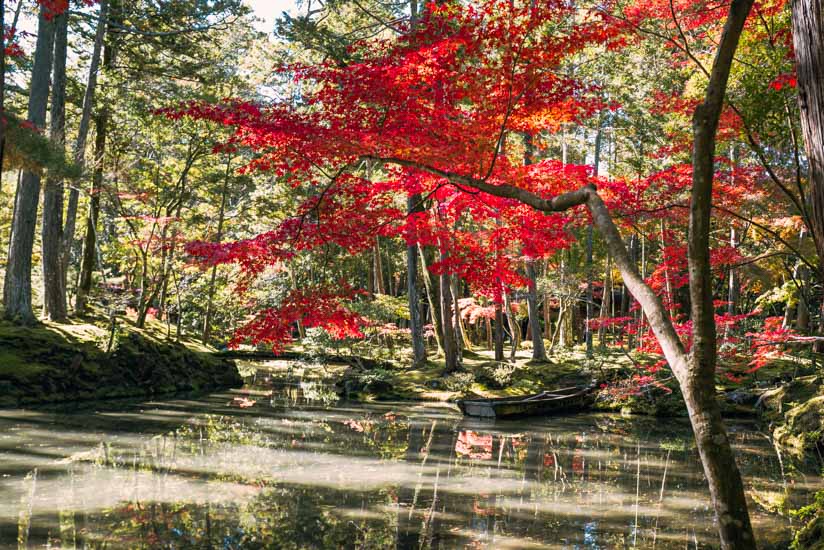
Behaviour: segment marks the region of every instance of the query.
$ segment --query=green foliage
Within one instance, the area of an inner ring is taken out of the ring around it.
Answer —
[[[443,382],[444,385],[449,391],[456,392],[463,394],[468,393],[476,379],[473,374],[468,372],[456,372],[444,377]]]
[[[4,162],[13,168],[24,168],[38,172],[48,172],[51,176],[59,178],[74,179],[81,175],[79,167],[69,160],[61,147],[56,146],[46,137],[38,131],[33,130],[30,125],[10,113],[6,113],[4,117],[8,123],[5,130],[6,154]]]
[[[386,294],[375,294],[374,299],[355,302],[351,305],[352,309],[363,316],[376,321],[380,321],[386,323],[397,321],[399,319],[409,320],[409,309],[407,297],[401,296],[393,296]]]
[[[310,359],[316,362],[325,362],[330,355],[337,353],[340,341],[333,339],[327,331],[319,327],[312,327],[305,330],[305,336],[302,340],[302,344],[305,352]]]

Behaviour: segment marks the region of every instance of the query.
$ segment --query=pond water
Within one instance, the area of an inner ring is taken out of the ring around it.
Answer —
[[[706,488],[687,424],[682,421],[606,415],[586,415],[491,422],[466,420],[450,405],[410,403],[353,404],[339,401],[321,387],[309,385],[286,389],[220,393],[193,399],[175,399],[58,411],[0,410],[0,547],[105,548],[590,548],[712,548],[716,539]],[[760,503],[778,502],[785,494],[802,495],[818,486],[818,478],[782,475],[785,468],[766,436],[754,424],[732,423],[731,433],[751,496]],[[788,538],[788,520],[751,503],[757,535],[765,542]]]

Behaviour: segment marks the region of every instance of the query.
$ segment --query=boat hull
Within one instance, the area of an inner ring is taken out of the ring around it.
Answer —
[[[462,413],[468,416],[493,419],[526,417],[527,416],[543,416],[570,412],[584,409],[592,405],[595,399],[594,388],[587,388],[568,395],[541,398],[539,394],[516,399],[512,398],[470,400],[459,400],[457,403]]]

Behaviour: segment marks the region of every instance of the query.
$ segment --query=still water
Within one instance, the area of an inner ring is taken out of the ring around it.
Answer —
[[[294,388],[215,394],[195,399],[175,399],[63,411],[0,410],[0,547],[105,548],[528,548],[587,549],[636,548],[713,548],[715,537],[706,488],[687,424],[681,421],[605,415],[585,415],[490,423],[465,419],[450,405],[403,403],[353,404],[339,401],[320,387],[308,385]],[[750,493],[755,527],[763,542],[787,539],[790,520],[764,510],[787,495],[802,500],[820,481],[794,472],[792,476],[763,433],[750,423],[731,424],[731,433]]]

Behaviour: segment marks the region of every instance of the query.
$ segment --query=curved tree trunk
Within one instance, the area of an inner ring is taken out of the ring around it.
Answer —
[[[715,393],[715,378],[717,347],[716,340],[715,310],[713,306],[710,246],[712,187],[715,169],[715,139],[730,70],[740,34],[752,5],[752,0],[733,0],[714,62],[704,101],[696,107],[693,118],[693,170],[689,225],[688,256],[693,344],[690,356],[689,375],[681,384],[715,509],[722,546],[729,549],[753,548],[755,544],[742,482],[724,426]]]

